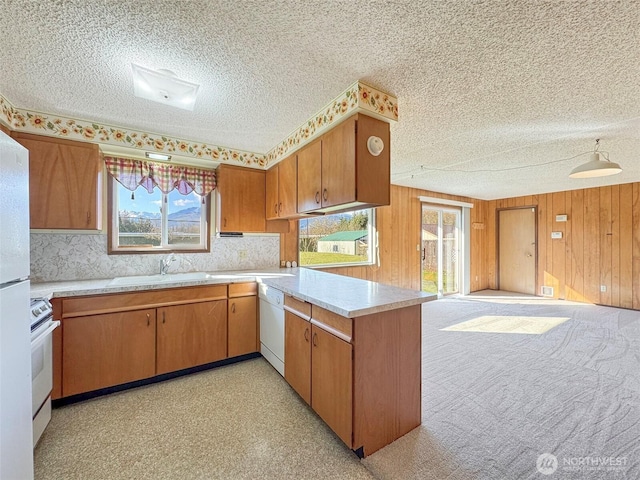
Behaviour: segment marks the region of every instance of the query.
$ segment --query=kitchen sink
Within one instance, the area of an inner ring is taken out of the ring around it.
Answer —
[[[153,284],[203,280],[217,278],[217,275],[211,275],[205,272],[190,272],[186,273],[180,273],[160,275],[161,274],[136,276],[116,277],[109,284],[110,286],[127,285],[138,285]]]

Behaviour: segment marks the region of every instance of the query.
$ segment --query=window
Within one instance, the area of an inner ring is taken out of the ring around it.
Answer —
[[[202,196],[193,191],[186,195],[180,194],[177,188],[165,195],[156,186],[150,194],[142,185],[131,192],[114,179],[110,177],[111,214],[110,225],[110,252],[171,251],[208,251],[209,246],[208,213],[208,195]]]
[[[299,221],[299,257],[301,266],[329,266],[374,264],[377,250],[377,236],[375,228],[375,219],[374,208],[356,211],[303,219]]]

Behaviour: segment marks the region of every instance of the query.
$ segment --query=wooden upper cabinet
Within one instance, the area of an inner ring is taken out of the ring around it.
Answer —
[[[266,173],[266,192],[265,213],[267,219],[275,219],[279,218],[278,212],[279,198],[279,163],[271,168]]]
[[[227,357],[227,300],[214,301],[158,308],[157,317],[156,374],[171,372],[221,360]]]
[[[222,164],[218,167],[217,174],[218,223],[220,232],[266,232],[265,200],[266,188],[265,171]]]
[[[278,210],[280,218],[288,218],[296,216],[297,212],[297,156],[293,155],[280,162],[279,167],[279,199]]]
[[[327,213],[390,205],[390,141],[389,124],[362,114],[355,114],[326,133],[318,140],[298,152],[298,213],[314,212]],[[370,153],[367,147],[368,139],[373,136],[379,137],[385,145],[382,151],[377,157]]]
[[[285,159],[267,171],[266,178],[266,211],[267,219],[290,218],[295,218],[297,215],[297,157],[294,155]]]
[[[322,166],[321,171],[322,185],[321,204],[323,208],[352,202],[356,201],[356,117],[351,117],[324,135],[322,139]]]
[[[298,160],[297,183],[297,205],[299,213],[310,212],[321,208],[322,181],[321,177],[322,171],[322,140],[318,140],[300,150],[297,155]]]
[[[17,132],[12,132],[13,137],[29,150],[30,206],[30,227],[34,229],[80,229],[99,230],[101,226],[101,177],[103,168],[102,155],[98,145]]]

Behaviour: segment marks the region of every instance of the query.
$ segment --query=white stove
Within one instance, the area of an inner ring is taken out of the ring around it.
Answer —
[[[31,363],[32,397],[33,440],[34,449],[51,418],[51,393],[53,385],[52,333],[61,323],[53,320],[53,310],[49,301],[44,298],[31,299],[30,315],[31,327]]]

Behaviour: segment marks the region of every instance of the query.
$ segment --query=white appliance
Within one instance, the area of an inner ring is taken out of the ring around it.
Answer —
[[[284,377],[284,363],[285,359],[284,352],[284,293],[260,282],[259,287],[260,315],[260,331],[261,353],[266,360]]]
[[[53,309],[47,298],[31,299],[31,365],[33,436],[33,444],[34,448],[51,419],[51,394],[53,386],[53,332],[61,322],[53,320]]]
[[[33,478],[33,451],[31,373],[30,308],[30,283],[28,279],[30,268],[28,151],[0,130],[0,480],[27,480]]]

